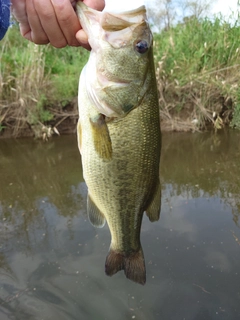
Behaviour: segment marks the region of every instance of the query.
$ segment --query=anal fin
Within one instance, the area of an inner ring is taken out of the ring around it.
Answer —
[[[161,203],[161,185],[159,181],[158,179],[158,181],[153,198],[149,205],[148,206],[146,210],[146,213],[148,217],[151,222],[158,221],[160,217]]]
[[[104,115],[100,114],[99,114],[94,118],[90,118],[90,120],[92,132],[94,144],[95,149],[101,158],[107,160],[111,159],[112,155],[112,146],[108,128],[105,119]]]
[[[105,221],[106,221],[104,216],[102,213],[95,204],[89,195],[88,194],[87,201],[87,207],[88,217],[92,225],[96,227],[101,228],[105,225]]]

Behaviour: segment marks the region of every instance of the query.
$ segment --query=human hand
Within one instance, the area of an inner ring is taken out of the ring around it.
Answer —
[[[23,37],[37,44],[44,44],[51,43],[54,47],[61,48],[67,45],[74,46],[82,46],[89,49],[89,46],[86,33],[82,29],[78,18],[74,10],[77,1],[67,0],[12,0],[12,13],[16,18],[20,25],[20,31]],[[82,0],[85,4],[95,9],[101,10],[105,7],[105,0]]]

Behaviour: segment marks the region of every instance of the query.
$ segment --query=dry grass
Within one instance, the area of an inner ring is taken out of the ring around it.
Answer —
[[[42,95],[48,84],[48,77],[44,74],[45,62],[43,52],[43,48],[28,42],[28,47],[20,62],[17,58],[18,53],[16,51],[15,62],[15,72],[11,71],[7,72],[8,65],[3,66],[1,67],[0,86],[1,90],[0,99],[0,123],[3,123],[7,126],[12,128],[13,132],[13,136],[18,136],[23,128],[24,130],[27,125],[31,125],[36,112],[36,108],[41,100]]]
[[[230,123],[240,128],[240,93],[239,84],[240,52],[239,42],[240,36],[240,27],[238,22],[233,26],[217,17],[215,21],[204,20],[200,21],[194,18],[189,20],[184,24],[180,24],[173,28],[155,35],[155,50],[156,74],[159,92],[162,126],[163,130],[180,131],[198,131],[210,128],[220,129]],[[77,96],[79,74],[88,57],[87,51],[69,47],[59,50],[46,46],[37,46],[20,38],[18,29],[11,28],[6,37],[0,43],[0,136],[5,127],[11,131],[11,135],[18,136],[28,129],[32,135],[41,136],[43,127],[56,127],[60,133],[64,122],[68,125],[73,125],[77,118],[77,109],[75,104],[68,108],[69,103]],[[73,121],[69,121],[70,117]]]
[[[183,25],[179,25],[167,31],[165,31],[155,37],[155,50],[156,54],[155,59],[157,67],[156,74],[159,92],[161,110],[162,126],[168,130],[181,131],[190,131],[203,130],[211,128],[219,129],[229,124],[233,117],[237,115],[236,110],[240,109],[239,75],[238,71],[240,67],[240,50],[239,43],[235,40],[240,37],[240,28],[237,24],[232,27],[228,24],[218,19],[213,22],[207,20],[199,21],[194,19]]]
[[[71,122],[73,126],[78,116],[74,100],[77,95],[79,75],[88,58],[88,51],[79,48],[67,47],[60,50],[49,46],[39,46],[29,42],[21,37],[18,28],[15,26],[10,28],[3,40],[0,43],[0,136],[3,135],[18,137],[24,135],[29,135],[37,137],[42,135],[42,128],[49,127],[59,130],[66,127],[62,124],[65,120],[68,126]]]

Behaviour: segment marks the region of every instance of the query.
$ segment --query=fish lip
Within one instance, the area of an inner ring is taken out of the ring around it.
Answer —
[[[113,12],[108,12],[104,10],[100,11],[93,9],[89,7],[81,1],[78,1],[76,5],[76,11],[82,27],[90,39],[91,36],[95,37],[97,32],[91,30],[95,22],[93,21],[97,21],[101,28],[106,31],[104,23],[108,20],[108,14],[116,18],[123,19],[126,23],[125,29],[126,28],[132,25],[136,25],[140,24],[144,21],[147,22],[146,11],[146,7],[143,5],[135,9],[125,11],[117,12],[111,11]]]
[[[91,28],[92,28],[90,20],[88,16],[88,14],[92,15],[96,20],[100,19],[100,17],[102,14],[102,12],[91,8],[86,5],[81,1],[78,1],[76,5],[76,11],[81,24],[82,28],[86,33],[89,38],[91,34],[92,36]]]

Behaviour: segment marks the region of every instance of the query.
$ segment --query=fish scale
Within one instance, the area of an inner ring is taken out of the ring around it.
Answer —
[[[140,241],[140,234],[143,214],[145,210],[151,222],[159,219],[161,198],[161,192],[159,178],[159,168],[161,141],[158,98],[153,60],[151,34],[147,23],[139,22],[144,30],[136,26],[140,33],[134,33],[133,37],[145,37],[149,43],[149,50],[143,58],[138,56],[134,51],[135,38],[129,40],[127,44],[121,50],[121,58],[125,49],[126,63],[126,78],[129,82],[129,68],[135,67],[133,74],[142,79],[131,78],[138,92],[134,92],[133,96],[129,95],[129,88],[122,86],[118,87],[115,71],[112,80],[110,72],[108,75],[111,86],[107,88],[106,92],[113,90],[116,95],[116,101],[122,109],[115,117],[110,117],[106,114],[101,113],[102,108],[98,106],[98,102],[107,104],[110,109],[118,110],[118,106],[111,107],[113,95],[108,98],[107,94],[101,95],[101,83],[98,79],[97,72],[101,72],[112,63],[116,66],[119,62],[117,58],[118,49],[108,46],[105,42],[101,53],[101,41],[96,52],[93,44],[92,54],[102,54],[102,59],[89,59],[88,64],[97,62],[97,66],[91,66],[91,70],[96,70],[96,75],[92,74],[90,79],[83,70],[80,80],[79,89],[79,108],[78,139],[82,160],[84,178],[88,187],[88,215],[92,224],[98,227],[102,227],[106,219],[111,235],[111,243],[105,266],[106,275],[112,275],[123,269],[127,278],[139,283],[144,284],[146,280],[146,273],[144,259]],[[91,28],[87,27],[88,19],[95,14],[95,23],[101,13],[88,8],[80,2],[78,12],[83,28],[91,38]],[[116,60],[106,62],[103,54],[106,49],[109,56],[109,50],[113,50]],[[91,91],[97,86],[96,97],[91,98],[88,81],[93,81]],[[126,112],[124,105],[121,106],[121,100],[134,106],[132,110]],[[135,10],[138,15],[142,14],[144,21],[145,17],[145,9],[142,7]],[[129,66],[127,60],[130,54],[135,54],[137,59],[133,59]],[[138,76],[137,70],[138,66],[144,72]],[[124,80],[124,67],[119,77]],[[98,65],[104,59],[104,67]],[[109,70],[114,70],[114,66],[110,65]],[[114,14],[110,22],[114,24]],[[99,18],[100,29],[102,33],[101,24]],[[140,88],[135,84],[139,82]],[[113,78],[116,83],[116,89],[114,83]],[[107,31],[111,30],[111,25]],[[107,41],[104,37],[102,41]],[[89,11],[90,15],[86,18]]]

